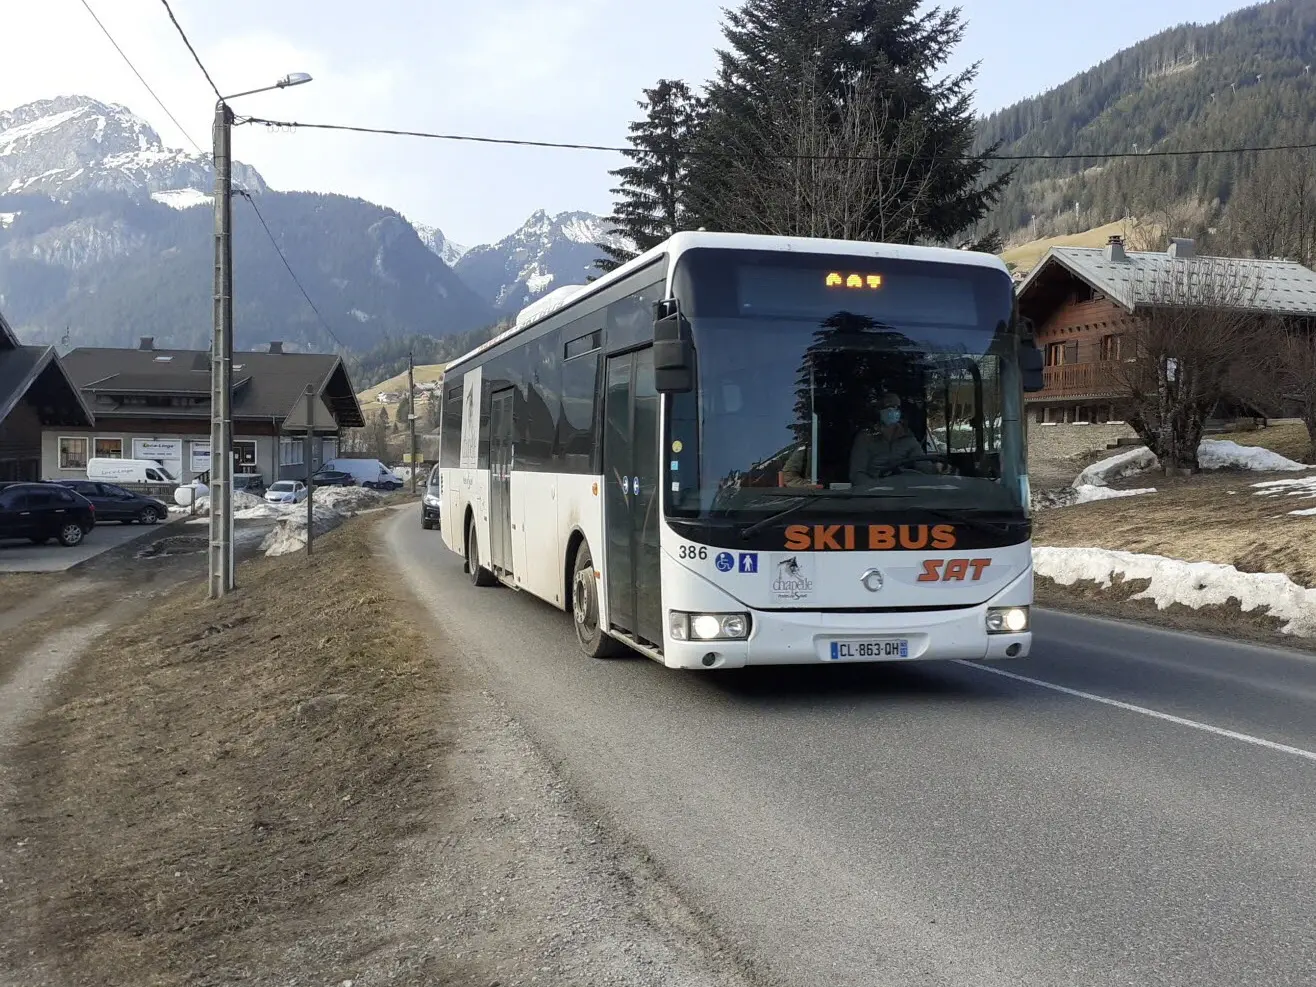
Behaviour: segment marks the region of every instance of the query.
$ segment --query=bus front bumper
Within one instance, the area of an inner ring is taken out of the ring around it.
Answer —
[[[1028,602],[1002,599],[1016,594],[1003,594],[985,604],[963,609],[896,613],[748,610],[751,627],[747,640],[672,640],[670,634],[664,649],[664,665],[677,668],[710,669],[765,665],[832,664],[899,661],[1004,659],[1028,657],[1032,645],[1031,614]],[[988,633],[989,611],[1007,610],[1023,610],[1030,615],[1027,629],[1018,633]]]

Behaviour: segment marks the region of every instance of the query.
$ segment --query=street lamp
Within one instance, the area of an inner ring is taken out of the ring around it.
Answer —
[[[227,102],[240,97],[308,83],[312,78],[308,73],[288,74],[272,85],[233,94],[217,101],[212,135],[215,173],[214,207],[215,215],[214,317],[212,343],[211,443],[209,553],[209,597],[215,599],[236,588],[232,504],[232,386],[233,340],[231,208],[232,182],[231,133],[234,118]]]

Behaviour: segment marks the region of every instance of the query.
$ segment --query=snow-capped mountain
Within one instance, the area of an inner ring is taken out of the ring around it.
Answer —
[[[26,340],[50,342],[68,335],[73,345],[124,345],[143,334],[154,335],[162,345],[205,346],[212,317],[213,221],[209,207],[214,177],[209,157],[166,148],[152,127],[126,109],[83,97],[62,97],[0,112],[0,309]],[[233,212],[236,333],[239,346],[279,338],[294,348],[346,348],[362,354],[415,334],[445,335],[490,325],[497,317],[431,249],[448,247],[437,231],[426,240],[395,210],[347,196],[270,191],[255,169],[234,163],[234,186],[260,193],[260,210],[287,260],[328,325],[327,331],[290,279],[252,208],[236,201]]]
[[[455,266],[456,272],[478,295],[501,313],[513,314],[548,291],[565,284],[581,284],[600,273],[595,265],[602,255],[599,244],[623,242],[605,219],[587,212],[573,211],[551,216],[539,209],[517,231],[493,244],[478,246],[466,251]]]
[[[209,201],[215,177],[209,156],[166,147],[156,130],[125,107],[80,96],[63,96],[0,112],[0,193],[39,193],[61,201],[87,193],[113,193],[138,197],[150,195],[179,209]],[[261,193],[268,189],[256,169],[235,161],[233,169],[234,186]]]
[[[439,228],[413,222],[412,224],[421,240],[450,267],[454,267],[460,259],[469,249],[447,238]]]

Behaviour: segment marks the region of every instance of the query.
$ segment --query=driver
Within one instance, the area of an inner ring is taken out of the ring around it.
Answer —
[[[885,392],[882,397],[880,412],[880,428],[863,431],[856,437],[852,451],[850,469],[852,483],[856,485],[871,484],[880,479],[882,472],[894,469],[908,469],[928,473],[939,473],[938,464],[924,459],[926,452],[916,438],[901,421],[900,397],[892,392]]]

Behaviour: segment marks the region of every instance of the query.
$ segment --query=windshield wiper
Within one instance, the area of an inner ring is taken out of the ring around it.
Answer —
[[[936,517],[982,531],[994,533],[1003,528],[1022,523],[1024,519],[994,520],[979,517],[975,517],[971,514],[940,508],[934,508],[922,507],[920,511]]]
[[[851,491],[835,491],[809,495],[796,495],[799,499],[794,503],[780,511],[747,526],[740,531],[740,537],[746,538],[777,521],[797,512],[812,503],[826,499],[851,499],[860,498],[911,499],[913,495],[888,493],[859,493]]]

